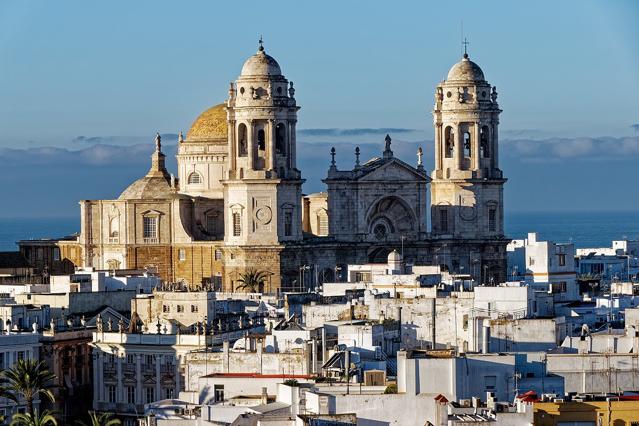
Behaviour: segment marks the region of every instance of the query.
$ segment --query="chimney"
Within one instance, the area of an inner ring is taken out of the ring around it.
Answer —
[[[267,387],[262,387],[261,398],[261,404],[266,405],[264,404],[268,404],[268,398]]]

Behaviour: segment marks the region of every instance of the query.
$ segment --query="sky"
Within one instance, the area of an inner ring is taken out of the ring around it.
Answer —
[[[418,145],[424,147],[426,166],[432,168],[432,109],[434,88],[460,56],[462,21],[470,57],[481,66],[489,82],[497,86],[502,114],[500,120],[501,166],[509,180],[504,193],[508,211],[639,210],[639,201],[633,196],[639,155],[639,54],[639,1],[496,1],[412,2],[334,1],[312,2],[115,1],[103,2],[0,1],[0,199],[11,201],[0,207],[0,217],[77,215],[79,199],[116,198],[129,183],[146,172],[155,132],[164,134],[164,148],[172,155],[177,132],[186,130],[201,111],[226,99],[229,82],[237,78],[244,60],[256,51],[258,38],[263,35],[267,52],[278,60],[286,77],[295,82],[299,113],[298,153],[307,192],[321,191],[332,145],[337,147],[339,167],[352,167],[354,146],[362,145],[363,156],[375,156],[382,150],[385,133],[391,133],[396,154],[413,163]],[[175,172],[174,159],[168,164]]]

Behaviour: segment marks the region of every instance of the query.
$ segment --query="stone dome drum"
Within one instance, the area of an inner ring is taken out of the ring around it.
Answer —
[[[222,140],[226,141],[228,136],[228,131],[226,106],[223,102],[210,108],[201,113],[196,119],[187,133],[187,140]]]
[[[469,59],[467,54],[465,54],[461,61],[455,64],[450,70],[447,76],[447,81],[485,81],[484,73],[478,65]]]

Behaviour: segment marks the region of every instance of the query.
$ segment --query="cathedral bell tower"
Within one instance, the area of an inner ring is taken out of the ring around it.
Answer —
[[[237,82],[230,84],[227,106],[228,140],[227,175],[223,182],[225,210],[225,243],[231,245],[246,246],[275,245],[289,241],[302,240],[301,213],[301,188],[303,181],[296,165],[296,124],[298,107],[295,101],[293,84],[284,77],[277,61],[266,53],[261,40],[258,51],[245,62]]]
[[[487,82],[480,67],[469,59],[465,52],[462,59],[451,68],[446,79],[437,86],[433,113],[435,130],[435,167],[432,174],[431,193],[431,204],[432,234],[441,238],[493,239],[503,237],[503,185],[506,181],[499,167],[498,156],[498,129],[500,109],[498,105],[496,88]]]

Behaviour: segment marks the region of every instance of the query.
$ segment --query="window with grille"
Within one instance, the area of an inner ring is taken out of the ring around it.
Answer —
[[[157,222],[158,218],[151,216],[145,216],[143,219],[143,238],[148,239],[157,239]]]
[[[489,212],[489,231],[491,232],[495,232],[496,230],[496,211],[494,208],[490,208],[488,214]]]
[[[163,305],[163,312],[165,313],[169,313],[170,311],[170,307],[167,305]]]
[[[194,172],[190,174],[188,178],[188,184],[200,184],[202,183],[202,179],[200,174],[196,172]]]
[[[180,313],[184,312],[184,307],[181,305],[177,305],[177,312]]]
[[[240,213],[236,212],[237,213],[233,213],[232,217],[233,231],[233,236],[241,236],[241,220]]]
[[[329,231],[329,227],[328,216],[326,212],[322,210],[317,216],[318,216],[318,234],[322,236],[324,236],[328,235]]]
[[[444,209],[440,209],[440,231],[443,232],[448,232],[448,211]]]

